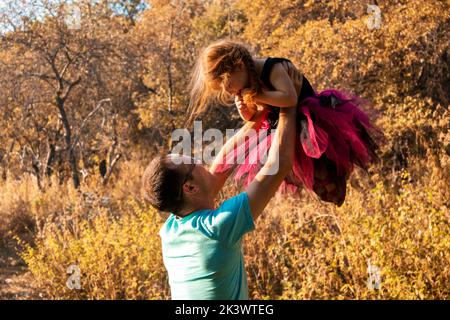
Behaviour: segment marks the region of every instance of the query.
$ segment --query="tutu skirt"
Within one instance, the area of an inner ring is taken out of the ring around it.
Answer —
[[[361,105],[368,105],[367,101],[356,96],[350,97],[338,90],[329,89],[302,99],[298,103],[295,156],[291,172],[287,175],[279,189],[281,193],[290,192],[294,193],[300,188],[305,188],[314,192],[324,201],[333,203],[339,206],[344,202],[346,194],[346,183],[355,165],[367,171],[368,164],[377,160],[378,138],[382,136],[382,132],[371,123],[368,116],[362,109]],[[263,164],[273,139],[274,132],[270,130],[277,126],[273,121],[274,115],[280,109],[273,107],[263,115],[263,119],[254,134],[227,154],[215,171],[220,172],[231,170],[236,182],[245,187],[253,180]]]

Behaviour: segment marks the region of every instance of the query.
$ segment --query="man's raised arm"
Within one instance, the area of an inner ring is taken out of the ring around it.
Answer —
[[[211,165],[209,169],[210,173],[214,175],[214,183],[210,186],[212,194],[216,196],[223,186],[229,176],[231,172],[232,167],[230,165],[230,170],[226,172],[217,172],[217,167],[224,164],[225,160],[225,156],[242,143],[247,136],[250,131],[257,127],[261,121],[263,116],[263,112],[258,112],[255,116],[251,121],[246,122],[242,128],[230,139],[225,143]]]
[[[288,108],[280,108],[280,112],[278,124],[274,139],[270,148],[267,161],[258,173],[253,181],[250,183],[245,191],[248,195],[251,213],[254,220],[260,215],[281,184],[283,180],[292,168],[294,153],[296,125],[296,107],[290,107]]]

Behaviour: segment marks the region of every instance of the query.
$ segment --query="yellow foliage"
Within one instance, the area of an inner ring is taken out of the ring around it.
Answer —
[[[0,239],[17,238],[22,245],[21,255],[34,276],[37,291],[45,297],[59,299],[165,299],[170,298],[166,272],[163,265],[158,231],[163,221],[154,210],[142,203],[139,193],[140,177],[152,154],[170,144],[170,132],[185,126],[189,76],[200,47],[224,37],[247,42],[259,56],[286,57],[295,63],[318,91],[328,88],[347,90],[372,102],[367,111],[378,113],[377,123],[385,133],[387,142],[381,149],[381,163],[370,168],[370,178],[358,172],[351,178],[345,203],[339,208],[318,201],[311,195],[273,199],[252,235],[245,238],[244,249],[251,299],[450,299],[450,243],[449,210],[450,152],[448,76],[448,4],[442,1],[392,0],[380,2],[382,20],[380,29],[368,29],[366,4],[356,1],[305,1],[301,3],[285,0],[195,1],[183,2],[155,1],[132,26],[121,25],[120,19],[96,19],[97,32],[81,29],[73,44],[83,47],[83,35],[98,35],[99,48],[108,42],[118,46],[113,59],[109,52],[88,67],[95,73],[80,91],[71,96],[69,113],[74,136],[87,132],[83,145],[91,151],[83,156],[76,145],[79,168],[88,175],[77,191],[68,180],[64,139],[59,118],[52,103],[53,95],[43,79],[28,78],[21,84],[5,78],[0,131]],[[102,185],[97,172],[105,147],[103,126],[107,108],[79,132],[80,121],[105,94],[112,97],[112,106],[117,110],[118,138],[124,160],[119,162],[107,186]],[[5,76],[19,71],[28,74],[46,70],[31,51],[13,45],[0,53]],[[30,169],[30,150],[43,161],[52,136],[59,137],[55,144],[62,164],[48,181],[44,173],[42,190],[38,189],[35,179],[23,170]],[[204,118],[203,128],[236,128],[237,112],[216,105]],[[69,289],[67,268],[75,264],[81,271],[81,290]],[[369,264],[379,268],[381,279],[379,291],[367,286]],[[237,193],[228,185],[222,197],[231,197]],[[14,91],[26,83],[20,95]],[[44,44],[57,43],[49,37]],[[57,33],[50,22],[46,27]]]
[[[21,254],[31,271],[35,276],[36,284],[47,298],[58,299],[163,299],[168,298],[168,292],[166,274],[163,268],[160,246],[158,239],[158,214],[153,210],[143,206],[134,200],[130,199],[123,205],[128,210],[119,218],[111,217],[105,209],[100,209],[92,219],[80,221],[75,227],[76,232],[68,228],[60,228],[53,226],[46,231],[44,238],[37,240],[35,246],[25,245],[25,249]],[[67,286],[68,277],[67,268],[72,265],[78,266],[80,273],[80,281],[81,289],[72,289]]]

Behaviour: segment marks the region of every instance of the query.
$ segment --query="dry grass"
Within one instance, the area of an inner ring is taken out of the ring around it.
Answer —
[[[284,200],[271,206],[263,220],[258,223],[257,236],[248,237],[246,244],[247,264],[250,277],[251,294],[254,298],[267,299],[279,298],[284,299],[448,299],[450,295],[449,241],[450,237],[448,199],[445,189],[444,177],[437,171],[426,174],[418,183],[409,183],[409,173],[403,172],[403,180],[399,189],[386,188],[380,181],[373,189],[359,191],[351,189],[345,204],[341,207],[307,201],[292,201]],[[381,275],[381,290],[372,290],[367,287],[369,263],[378,267]]]
[[[398,5],[388,4],[383,7],[383,29],[368,33],[364,18],[347,20],[332,26],[321,20],[313,19],[291,31],[291,25],[298,22],[294,12],[280,23],[259,15],[248,15],[242,39],[262,46],[261,55],[291,57],[320,89],[328,87],[351,90],[373,102],[380,115],[377,123],[386,134],[387,142],[382,151],[382,162],[371,168],[370,178],[357,173],[348,184],[349,192],[344,205],[339,208],[318,201],[310,195],[273,199],[252,235],[245,238],[244,249],[251,299],[450,299],[450,293],[450,189],[450,118],[448,102],[448,44],[445,37],[448,26],[448,6],[441,2],[427,2],[411,0]],[[129,156],[133,160],[122,162],[106,188],[96,179],[83,182],[81,190],[74,190],[69,182],[60,186],[56,180],[42,192],[37,189],[35,181],[25,174],[18,180],[0,181],[0,240],[16,239],[21,245],[20,254],[33,275],[34,283],[42,297],[60,299],[167,299],[169,295],[166,272],[163,265],[158,230],[163,221],[156,212],[142,202],[139,195],[139,181],[146,161]],[[163,112],[165,95],[142,105],[139,124],[167,133],[184,115],[184,109],[179,109],[178,118]],[[75,263],[81,270],[81,290],[70,290],[66,284],[68,277],[67,268]],[[381,285],[380,290],[370,290],[367,285],[369,262],[380,269]],[[243,1],[245,12],[257,12],[267,7],[267,2]],[[217,117],[205,124],[203,128],[223,125],[223,114],[219,113]],[[260,18],[271,32],[269,37],[261,39]],[[146,146],[134,146],[130,144],[127,151],[145,154]],[[232,187],[227,187],[223,199],[235,195]],[[146,113],[166,115],[162,117],[145,117]],[[291,6],[288,1],[277,5]],[[186,93],[180,91],[180,102]]]
[[[320,202],[310,195],[304,195],[299,199],[291,197],[273,199],[252,235],[246,238],[244,246],[251,298],[259,299],[448,299],[450,274],[448,262],[450,237],[447,182],[449,172],[430,166],[423,159],[409,172],[404,170],[390,177],[394,184],[374,174],[371,179],[358,175],[351,181],[358,188],[349,186],[349,193],[345,203],[340,209]],[[76,193],[69,185],[64,193],[57,186],[41,194],[28,179],[12,187],[10,182],[1,186],[3,198],[1,210],[23,208],[8,214],[10,227],[22,218],[13,216],[25,214],[34,221],[36,235],[32,244],[23,243],[22,256],[33,275],[36,287],[44,297],[59,299],[161,299],[170,298],[165,269],[162,263],[158,230],[163,221],[158,213],[142,203],[132,190],[138,190],[139,178],[126,178],[116,180],[113,191],[91,184],[89,193],[85,190]],[[369,261],[381,270],[381,290],[370,290],[367,286],[367,266]],[[81,290],[70,290],[66,284],[68,277],[67,268],[74,263],[81,269]],[[126,170],[139,171],[142,166],[127,162]],[[233,196],[231,187],[223,197]],[[115,200],[106,196],[113,193]],[[19,230],[20,224],[12,229]]]

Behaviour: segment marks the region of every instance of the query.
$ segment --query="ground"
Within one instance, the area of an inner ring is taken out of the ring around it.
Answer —
[[[40,299],[40,297],[33,287],[32,275],[27,269],[25,264],[17,254],[15,243],[12,241],[7,241],[3,243],[0,242],[0,300],[5,300],[14,299],[18,300],[31,299]]]

